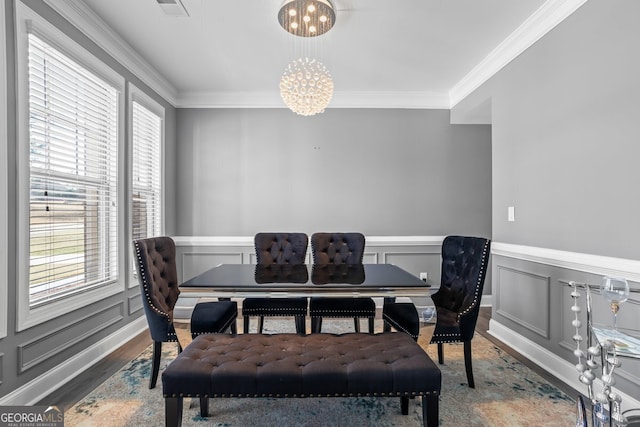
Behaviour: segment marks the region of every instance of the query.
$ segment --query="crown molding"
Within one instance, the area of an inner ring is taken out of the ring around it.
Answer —
[[[451,89],[449,93],[450,106],[451,108],[470,94],[519,55],[583,5],[588,0],[547,0],[542,6],[491,52]]]
[[[450,109],[480,86],[511,61],[584,4],[588,0],[547,0],[544,4],[474,68],[447,93],[417,92],[360,92],[354,91],[336,92],[328,108],[396,108],[419,109]],[[119,62],[172,105],[179,108],[286,108],[277,91],[269,92],[179,92],[170,82],[149,64],[93,11],[80,0],[42,0],[50,7],[76,27],[101,48]]]
[[[86,36],[135,75],[172,105],[176,106],[177,90],[173,85],[148,63],[92,10],[80,0],[44,0],[45,3],[82,32]]]
[[[418,109],[449,109],[449,98],[447,93],[415,92],[392,92],[336,91],[327,108],[395,108]],[[179,95],[176,101],[176,107],[183,108],[287,108],[277,90],[265,92],[184,92]]]

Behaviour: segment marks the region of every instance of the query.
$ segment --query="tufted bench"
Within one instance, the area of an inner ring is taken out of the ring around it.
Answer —
[[[208,398],[229,397],[308,397],[397,396],[401,398],[401,413],[407,415],[409,397],[422,396],[423,425],[431,427],[438,426],[439,408],[438,401],[441,388],[441,374],[439,369],[424,351],[409,335],[401,333],[367,334],[354,333],[338,335],[321,333],[308,335],[286,334],[263,335],[259,334],[245,334],[234,336],[219,334],[210,334],[197,336],[163,372],[162,378],[167,426],[181,426],[183,397],[200,397],[201,416],[208,417]]]

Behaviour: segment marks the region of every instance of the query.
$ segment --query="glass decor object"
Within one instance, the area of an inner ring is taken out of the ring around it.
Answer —
[[[613,314],[613,330],[617,329],[617,316],[619,309],[619,305],[628,299],[630,292],[629,284],[626,279],[617,277],[606,276],[601,280],[600,291],[601,295],[610,302],[611,310]]]
[[[307,116],[313,115],[324,112],[332,97],[334,88],[332,78],[329,72],[322,63],[313,59],[303,58],[294,61],[288,65],[283,74],[280,83],[280,93],[283,100],[289,109],[300,115]]]

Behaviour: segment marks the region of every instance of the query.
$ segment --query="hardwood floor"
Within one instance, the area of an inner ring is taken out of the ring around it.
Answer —
[[[133,339],[103,360],[40,401],[36,405],[55,405],[66,410],[70,408],[104,381],[124,366],[149,346],[152,342],[147,331],[133,338]],[[570,396],[575,396],[577,392],[523,356],[487,333],[491,312],[491,308],[482,308],[476,327],[476,332],[480,334],[541,376],[549,382]],[[160,381],[157,387],[161,387]]]

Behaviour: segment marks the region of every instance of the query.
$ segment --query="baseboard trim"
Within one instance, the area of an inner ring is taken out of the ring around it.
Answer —
[[[587,390],[585,385],[580,382],[574,365],[532,341],[508,328],[492,318],[489,323],[489,328],[488,333],[492,336],[501,341],[546,371],[574,389],[578,393],[585,394]],[[622,397],[622,404],[623,410],[640,407],[640,401],[629,395],[618,390],[615,391]],[[599,380],[596,380],[595,390],[601,389],[603,383]]]
[[[142,316],[110,335],[50,370],[10,393],[0,398],[0,406],[11,405],[33,405],[52,393],[63,385],[90,368],[137,335],[147,329],[146,317]]]

